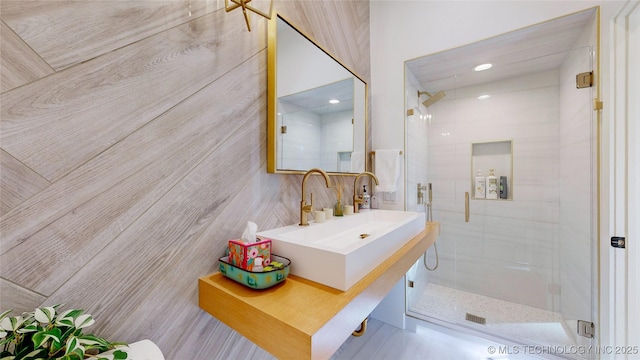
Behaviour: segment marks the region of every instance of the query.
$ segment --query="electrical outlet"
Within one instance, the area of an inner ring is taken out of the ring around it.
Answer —
[[[383,195],[383,203],[388,204],[396,204],[397,202],[397,192],[391,192],[393,193],[388,192],[384,192]]]
[[[379,207],[379,202],[378,198],[377,193],[371,196],[371,208],[374,209],[378,209]]]

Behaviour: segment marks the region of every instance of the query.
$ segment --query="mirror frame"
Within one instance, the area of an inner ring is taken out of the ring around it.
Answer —
[[[282,20],[306,39],[310,42],[350,73],[364,84],[364,128],[362,129],[364,140],[364,150],[365,155],[363,172],[367,170],[368,158],[367,148],[368,144],[368,90],[369,92],[368,83],[324,48],[285,18],[274,10],[274,15],[268,23],[267,70],[267,146],[267,173],[290,174],[305,174],[307,170],[282,170],[277,168],[277,105],[278,101],[277,86],[277,28],[278,20]],[[345,172],[335,172],[327,171],[329,175],[350,176],[354,176],[359,173]]]

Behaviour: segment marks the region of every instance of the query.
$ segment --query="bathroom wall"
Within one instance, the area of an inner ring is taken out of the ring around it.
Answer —
[[[222,1],[93,1],[89,2],[17,1],[0,2],[2,65],[0,180],[1,202],[0,308],[24,311],[45,304],[65,303],[69,307],[86,309],[98,321],[90,330],[109,339],[131,342],[148,338],[159,344],[167,359],[239,358],[257,351],[253,345],[200,309],[197,303],[197,279],[216,270],[217,258],[223,254],[227,239],[240,237],[247,220],[255,221],[260,229],[294,223],[298,216],[301,175],[266,174],[266,20],[253,15],[251,32],[247,31],[240,11],[225,13]],[[369,1],[276,1],[273,6],[366,80],[370,80]],[[314,176],[308,183],[318,207],[332,204],[335,196]],[[348,191],[354,177],[342,177]]]

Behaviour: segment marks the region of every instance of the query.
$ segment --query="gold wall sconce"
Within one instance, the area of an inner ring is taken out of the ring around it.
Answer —
[[[229,12],[238,8],[242,9],[243,14],[248,31],[251,31],[250,22],[250,14],[247,10],[255,13],[270,20],[271,18],[273,4],[273,0],[269,0],[269,9],[267,13],[264,12],[250,5],[251,0],[225,0],[225,11]]]

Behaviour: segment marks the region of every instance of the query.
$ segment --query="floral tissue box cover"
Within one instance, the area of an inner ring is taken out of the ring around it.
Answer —
[[[228,245],[229,252],[228,259],[230,264],[245,270],[252,271],[255,263],[255,258],[262,257],[267,263],[263,262],[263,265],[267,265],[271,258],[271,240],[258,239],[258,241],[254,243],[247,243],[240,240],[229,240]]]

